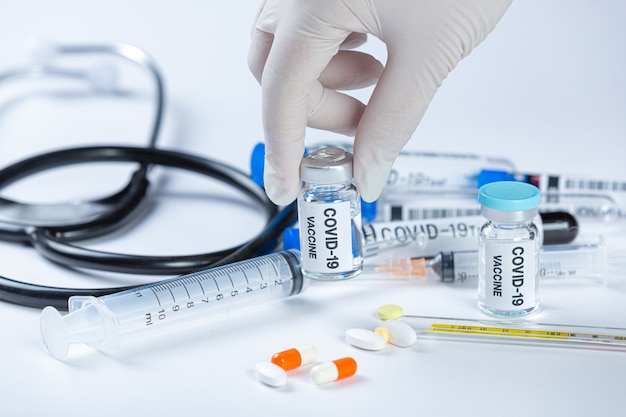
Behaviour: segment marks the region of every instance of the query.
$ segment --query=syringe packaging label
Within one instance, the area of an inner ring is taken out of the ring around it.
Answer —
[[[381,218],[385,221],[403,221],[428,220],[457,217],[480,216],[481,212],[480,206],[474,201],[464,201],[460,200],[441,205],[442,201],[433,199],[429,201],[414,202],[390,203],[381,205],[380,214]]]
[[[453,162],[458,163],[456,172],[451,172],[448,165],[439,160],[440,158],[435,159],[421,156],[419,155],[402,155],[397,158],[391,170],[387,180],[386,187],[392,190],[396,189],[404,191],[410,190],[439,189],[445,189],[471,187],[471,180],[481,168],[479,160],[469,158],[464,160],[459,158]],[[420,167],[419,171],[415,167]]]
[[[386,191],[404,193],[408,191],[472,189],[476,187],[476,178],[479,172],[487,167],[494,169],[514,169],[514,165],[510,161],[502,159],[488,159],[478,155],[466,154],[417,152],[403,151],[396,159],[387,179]]]
[[[300,247],[303,269],[310,272],[321,273],[336,273],[349,271],[353,269],[351,209],[350,201],[343,202],[304,204],[299,204],[300,240]]]
[[[626,207],[626,179],[596,179],[577,176],[564,176],[545,174],[532,175],[528,174],[517,174],[516,180],[532,184],[538,187],[544,197],[544,204],[556,205],[568,202],[574,197],[578,196],[574,209],[575,213],[584,216],[602,217],[607,215],[606,211],[610,209],[615,210],[619,215],[623,215]]]
[[[537,255],[534,241],[523,241],[512,244],[508,243],[487,242],[485,249],[485,306],[490,309],[501,311],[513,311],[526,310],[536,305]]]
[[[542,174],[540,175],[526,175],[530,179],[526,181],[537,185],[542,191],[578,192],[593,193],[622,193],[626,194],[626,179],[619,180],[615,179],[606,180],[569,176],[561,176]]]
[[[441,251],[453,251],[476,250],[478,245],[478,237],[479,231],[484,222],[484,218],[477,216],[469,216],[446,219],[437,219],[429,221],[407,221],[373,222],[362,227],[364,240],[365,243],[372,243],[387,240],[395,240],[408,243],[418,241],[422,236],[427,240],[423,251],[417,250],[412,256],[433,255]]]

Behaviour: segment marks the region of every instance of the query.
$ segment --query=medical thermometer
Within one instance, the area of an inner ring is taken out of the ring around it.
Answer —
[[[567,347],[598,348],[623,351],[626,347],[626,328],[544,323],[535,322],[530,320],[514,320],[454,318],[407,314],[403,313],[402,307],[392,304],[380,306],[377,312],[379,318],[383,320],[401,319],[415,329],[419,338],[431,337],[436,338],[448,338],[464,340],[473,340],[496,343],[497,342],[513,344],[552,345]]]

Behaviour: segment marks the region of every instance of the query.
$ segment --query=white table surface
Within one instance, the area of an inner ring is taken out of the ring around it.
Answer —
[[[315,283],[300,296],[255,307],[243,316],[115,352],[98,352],[86,346],[73,347],[66,363],[47,355],[39,333],[39,310],[0,302],[0,415],[13,417],[86,413],[91,416],[128,415],[313,415],[345,413],[351,415],[591,415],[614,414],[625,404],[622,375],[626,370],[625,352],[424,340],[409,348],[388,347],[382,352],[367,352],[350,347],[343,338],[346,328],[375,326],[377,307],[387,303],[399,303],[409,313],[480,318],[473,288],[357,279],[342,283]],[[457,67],[442,86],[407,149],[463,152],[507,156],[524,172],[579,173],[596,178],[625,178],[626,96],[624,40],[626,7],[620,2],[537,0],[515,2],[491,36]],[[32,38],[61,42],[127,42],[143,48],[155,58],[165,76],[168,100],[162,143],[169,148],[211,157],[247,171],[249,151],[262,137],[259,87],[245,65],[250,29],[257,2],[146,1],[83,2],[72,0],[50,2],[28,0],[6,4],[0,17],[0,71],[27,62],[25,44]],[[3,87],[0,96],[0,166],[36,153],[68,146],[99,144],[143,144],[151,111],[149,84],[138,74],[132,87],[142,92],[125,100],[90,98],[71,86],[45,84],[45,94],[29,83]],[[167,172],[153,209],[143,221],[125,233],[94,243],[94,247],[139,253],[186,253],[215,250],[245,241],[264,225],[258,211],[200,177]],[[601,286],[586,282],[552,282],[541,287],[542,309],[535,319],[543,321],[626,327],[626,281],[622,273],[614,275],[615,286]],[[316,345],[320,362],[351,355],[359,362],[357,375],[340,383],[319,387],[308,380],[308,368],[290,372],[287,387],[275,390],[255,380],[254,363],[269,359],[274,352],[305,344]],[[154,277],[125,276],[65,268],[47,261],[29,247],[0,242],[0,274],[15,279],[61,286],[107,286],[151,281]],[[45,186],[44,177],[5,191],[35,201],[97,191],[94,183],[114,190],[126,177],[97,171],[84,176],[61,172],[54,179],[63,189]],[[626,222],[605,223],[580,218],[582,235],[603,234],[610,248],[626,250]],[[307,141],[338,140],[334,134],[310,130]],[[384,59],[382,45],[373,38],[367,47]]]

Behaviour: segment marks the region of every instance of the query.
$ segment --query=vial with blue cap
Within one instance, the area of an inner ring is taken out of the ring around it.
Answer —
[[[536,311],[539,306],[538,269],[541,238],[533,219],[538,213],[538,209],[541,199],[539,189],[531,184],[509,181],[501,181],[483,185],[479,190],[478,201],[481,205],[481,214],[488,220],[479,231],[479,265],[478,304],[480,309],[488,315],[514,317],[527,315]]]

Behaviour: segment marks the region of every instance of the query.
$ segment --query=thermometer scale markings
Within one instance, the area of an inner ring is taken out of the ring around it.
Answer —
[[[426,330],[430,332],[466,334],[489,336],[530,338],[554,340],[561,340],[582,341],[591,342],[596,341],[606,343],[615,342],[619,343],[626,342],[626,336],[605,334],[581,333],[547,330],[541,330],[525,329],[505,327],[494,327],[466,325],[444,324],[434,323]]]

